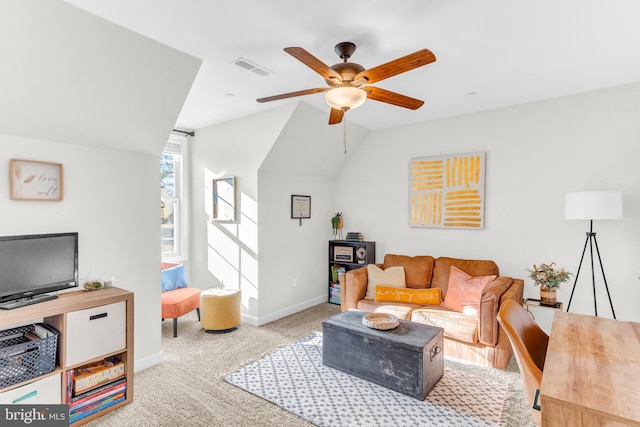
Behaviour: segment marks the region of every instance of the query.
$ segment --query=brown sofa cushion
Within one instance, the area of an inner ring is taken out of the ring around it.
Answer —
[[[395,266],[400,266],[404,267],[405,273],[406,288],[430,288],[434,265],[434,258],[431,256],[416,256],[412,257],[403,255],[386,254],[384,258],[383,269]]]
[[[478,316],[467,316],[463,314],[448,310],[440,306],[426,306],[428,307],[413,310],[410,319],[411,321],[432,326],[440,327],[444,329],[444,336],[466,342],[473,343],[478,343]]]
[[[407,303],[401,303],[377,302],[370,300],[363,299],[363,300],[358,301],[356,309],[368,312],[370,312],[393,314],[399,319],[406,320],[410,320],[411,311],[417,308],[425,307],[423,305]]]
[[[485,276],[494,275],[499,276],[499,270],[497,264],[490,260],[469,260],[444,257],[440,257],[434,260],[433,275],[431,282],[431,287],[439,287],[442,291],[442,296],[446,301],[446,295],[451,267],[454,266],[470,275],[475,277],[480,276]]]

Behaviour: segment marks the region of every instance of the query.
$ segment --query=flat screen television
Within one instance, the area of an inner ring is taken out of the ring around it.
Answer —
[[[10,309],[57,298],[53,292],[78,286],[78,233],[74,232],[64,233],[5,236],[0,236],[0,309]]]

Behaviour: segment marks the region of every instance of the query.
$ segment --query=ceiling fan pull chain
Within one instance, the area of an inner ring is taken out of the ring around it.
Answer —
[[[345,117],[343,121],[343,140],[344,152],[346,155],[347,151],[346,148],[347,144],[346,137],[346,128],[347,124],[346,117]],[[345,110],[345,114],[346,116],[346,111]]]

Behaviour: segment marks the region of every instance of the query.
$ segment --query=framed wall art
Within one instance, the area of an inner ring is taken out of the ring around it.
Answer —
[[[302,224],[302,219],[307,219],[311,218],[311,196],[299,195],[291,195],[291,219],[299,219],[301,226]]]
[[[213,220],[223,222],[234,222],[236,219],[236,180],[234,176],[217,178],[212,180],[213,202]]]
[[[354,247],[350,246],[334,246],[333,249],[334,252],[333,257],[333,262],[339,262],[354,263]]]
[[[411,158],[409,165],[409,223],[411,227],[484,229],[485,179],[485,152],[472,153],[458,154],[431,157]]]
[[[63,164],[38,161],[15,159],[10,159],[10,199],[15,200],[61,201],[63,198]]]

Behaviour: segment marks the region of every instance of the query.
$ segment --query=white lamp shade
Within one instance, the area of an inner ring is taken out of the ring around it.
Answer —
[[[363,104],[366,98],[367,94],[363,89],[351,86],[335,87],[328,91],[325,96],[326,102],[333,108],[342,110],[343,109],[353,109]]]
[[[623,219],[623,208],[622,195],[620,191],[588,191],[586,192],[578,192],[566,193],[565,202],[565,219],[576,220],[592,220]]]

